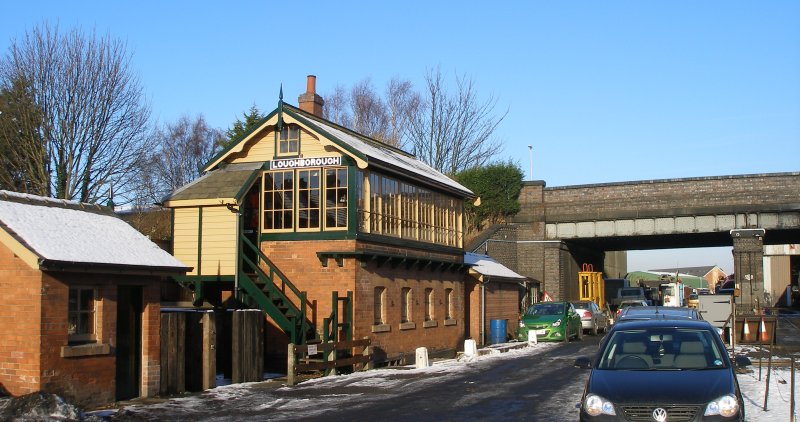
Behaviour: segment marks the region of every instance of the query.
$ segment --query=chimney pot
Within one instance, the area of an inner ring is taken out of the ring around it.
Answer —
[[[308,75],[307,78],[307,93],[312,93],[312,94],[316,93],[315,85],[316,83],[316,76],[314,75]]]
[[[316,75],[307,75],[307,91],[299,96],[298,99],[299,108],[304,111],[316,116],[322,118],[324,101],[320,96],[316,94]]]

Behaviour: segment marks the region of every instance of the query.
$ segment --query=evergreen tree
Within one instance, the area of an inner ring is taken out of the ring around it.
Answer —
[[[262,113],[255,104],[251,106],[248,112],[243,114],[244,120],[237,119],[233,124],[231,128],[226,131],[227,140],[224,141],[221,146],[226,149],[235,142],[240,140],[260,123],[266,116],[266,114]]]
[[[481,230],[485,224],[492,224],[502,222],[507,218],[516,214],[520,211],[519,197],[522,187],[523,173],[519,165],[511,162],[497,163],[482,167],[475,167],[455,174],[455,180],[472,190],[481,199],[480,206],[476,206],[469,202],[465,205],[465,213],[468,228],[474,230]]]

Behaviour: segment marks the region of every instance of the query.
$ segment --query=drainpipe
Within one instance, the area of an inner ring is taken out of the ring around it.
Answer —
[[[243,235],[243,221],[241,217],[241,212],[242,208],[240,204],[239,209],[235,210],[237,233],[235,244],[235,262],[234,269],[235,273],[234,278],[234,297],[236,300],[240,300],[239,281],[239,277],[241,261],[241,238]]]
[[[486,304],[485,289],[486,284],[490,281],[491,277],[489,276],[484,276],[486,277],[485,281],[482,281],[481,286],[481,312],[480,310],[481,317],[481,325],[480,332],[481,344],[482,346],[486,344],[485,339],[485,331],[486,316],[485,312]]]

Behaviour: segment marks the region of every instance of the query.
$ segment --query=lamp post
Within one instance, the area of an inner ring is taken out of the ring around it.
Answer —
[[[528,145],[529,151],[529,161],[530,165],[529,170],[529,180],[533,181],[532,172],[532,145]]]

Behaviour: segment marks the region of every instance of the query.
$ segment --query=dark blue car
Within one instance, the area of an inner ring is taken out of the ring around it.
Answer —
[[[592,369],[580,405],[580,421],[744,421],[745,410],[734,368],[716,329],[706,321],[657,319],[653,320],[632,321],[615,325],[604,339],[595,358],[578,358],[575,366]],[[747,357],[740,357],[735,360],[741,366],[751,364]]]

